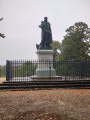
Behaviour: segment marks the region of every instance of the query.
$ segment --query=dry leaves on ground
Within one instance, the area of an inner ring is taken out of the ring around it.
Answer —
[[[77,89],[61,89],[55,90],[55,89],[53,90],[39,90],[21,91],[14,91],[0,92],[0,116],[1,120],[90,120],[90,90],[88,89],[81,89],[83,90]]]

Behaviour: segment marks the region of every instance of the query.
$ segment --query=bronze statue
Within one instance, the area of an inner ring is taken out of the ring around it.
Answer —
[[[40,45],[38,45],[36,44],[37,49],[52,49],[50,45],[52,42],[52,34],[50,24],[47,20],[49,18],[45,17],[44,16],[44,21],[41,21],[41,25],[39,26],[42,30],[41,38],[41,42]]]

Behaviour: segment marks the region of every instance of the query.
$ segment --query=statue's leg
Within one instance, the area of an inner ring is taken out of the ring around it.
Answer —
[[[48,38],[48,34],[49,33],[45,32],[44,41],[44,46],[46,49],[47,46]]]

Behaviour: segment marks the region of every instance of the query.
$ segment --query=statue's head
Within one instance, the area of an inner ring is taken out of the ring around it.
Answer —
[[[45,17],[44,16],[44,19],[47,23],[47,19],[49,18]]]

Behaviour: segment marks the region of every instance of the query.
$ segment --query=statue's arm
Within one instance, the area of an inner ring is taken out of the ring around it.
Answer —
[[[42,30],[44,26],[44,22],[42,21],[40,26],[39,24],[39,26]]]
[[[43,28],[41,27],[43,26],[39,25],[40,28]]]

